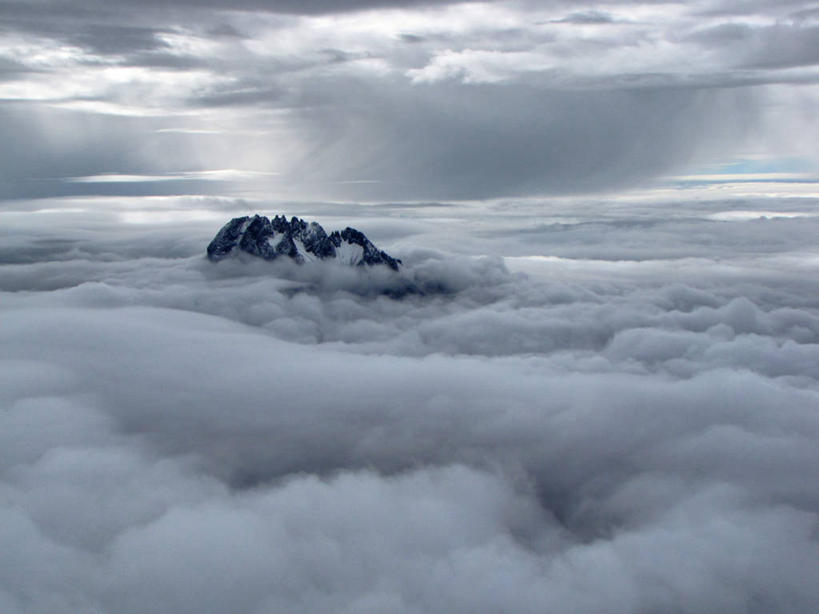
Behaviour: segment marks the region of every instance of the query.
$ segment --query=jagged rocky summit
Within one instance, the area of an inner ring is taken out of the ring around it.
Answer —
[[[335,260],[346,264],[360,266],[385,265],[397,272],[401,261],[380,250],[361,232],[350,227],[327,234],[320,224],[293,217],[288,221],[284,216],[276,216],[271,220],[264,216],[254,215],[234,218],[221,229],[207,247],[207,256],[212,261],[218,261],[232,253],[236,249],[267,260],[273,260],[281,256],[286,256],[299,263],[321,260]]]

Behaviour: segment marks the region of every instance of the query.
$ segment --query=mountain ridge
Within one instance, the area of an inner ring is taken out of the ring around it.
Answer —
[[[333,260],[353,266],[367,266],[384,265],[397,272],[402,261],[380,250],[360,231],[349,226],[340,231],[335,230],[328,234],[318,222],[308,222],[295,216],[289,220],[283,215],[277,215],[271,219],[258,214],[233,218],[222,227],[207,247],[207,258],[215,263],[238,250],[266,260],[273,260],[285,256],[300,264],[320,260]]]

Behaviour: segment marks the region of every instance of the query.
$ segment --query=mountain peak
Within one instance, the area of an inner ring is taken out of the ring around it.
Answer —
[[[237,250],[271,261],[284,255],[299,263],[321,260],[333,260],[355,266],[370,266],[383,264],[397,271],[401,261],[380,250],[360,231],[350,227],[327,234],[319,223],[306,221],[294,216],[288,221],[285,216],[276,215],[272,220],[258,214],[234,218],[224,225],[207,247],[207,256],[212,261],[219,261]]]

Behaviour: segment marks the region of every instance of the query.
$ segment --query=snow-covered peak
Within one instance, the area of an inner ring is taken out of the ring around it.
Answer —
[[[293,217],[288,221],[284,216],[276,216],[271,220],[264,216],[255,215],[234,218],[221,229],[207,247],[207,256],[212,261],[219,261],[237,250],[268,260],[286,256],[300,263],[318,260],[334,260],[354,266],[383,264],[394,270],[398,270],[401,261],[378,249],[361,231],[348,227],[341,231],[334,231],[328,235],[320,224]]]

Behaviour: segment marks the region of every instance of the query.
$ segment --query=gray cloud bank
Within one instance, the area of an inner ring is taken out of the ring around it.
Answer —
[[[743,3],[715,0],[699,3],[610,2],[599,5],[559,2],[426,2],[362,0],[337,3],[182,1],[144,3],[56,2],[0,2],[0,138],[15,145],[0,152],[0,198],[87,194],[176,194],[262,191],[286,198],[335,200],[442,199],[597,192],[645,182],[693,162],[712,162],[754,150],[774,156],[805,156],[815,167],[817,55],[817,18],[808,3]],[[76,183],[73,179],[101,173],[147,175],[226,169],[276,173],[263,187],[248,181],[235,185],[145,181]]]
[[[397,283],[392,272],[205,261],[202,250],[220,222],[193,224],[182,236],[174,226],[122,227],[82,214],[65,213],[58,224],[33,224],[57,214],[5,217],[4,265],[0,269],[2,366],[0,370],[0,603],[4,612],[523,612],[809,612],[819,608],[819,488],[814,477],[819,457],[819,304],[813,241],[819,223],[814,199],[749,201],[548,205],[549,217],[504,202],[483,209],[437,206],[362,208],[354,224],[406,263],[404,275],[431,291],[397,300],[380,293]]]

